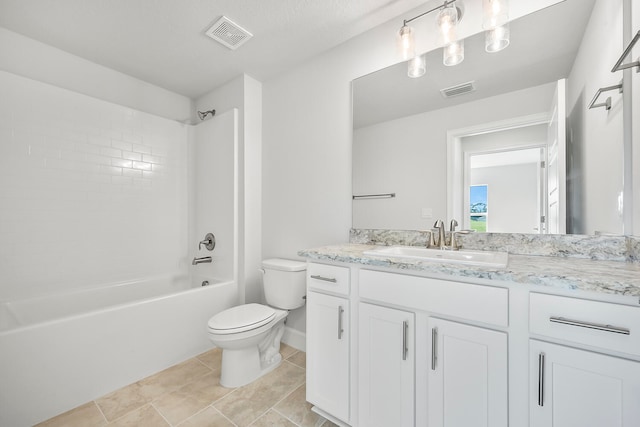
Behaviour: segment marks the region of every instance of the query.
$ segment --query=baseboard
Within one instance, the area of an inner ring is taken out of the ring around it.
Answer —
[[[282,338],[282,342],[298,350],[302,351],[306,351],[306,335],[305,333],[285,326],[284,331]]]

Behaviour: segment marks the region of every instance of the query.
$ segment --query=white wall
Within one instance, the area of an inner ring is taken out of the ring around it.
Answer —
[[[607,97],[611,96],[612,108],[608,111],[603,108],[587,109],[598,88],[619,84],[622,78],[622,73],[610,73],[611,69],[624,49],[622,34],[623,0],[597,0],[572,70],[567,80],[568,137],[567,142],[568,162],[567,177],[568,211],[568,233],[593,234],[596,230],[612,233],[622,233],[622,217],[618,210],[618,196],[623,188],[623,96],[615,90],[600,95],[599,101],[603,102]],[[587,217],[583,212],[590,212]]]
[[[447,131],[518,117],[548,112],[555,85],[551,83],[463,104],[453,107],[415,115],[355,130],[353,142],[353,182],[354,194],[395,192],[397,198],[353,201],[353,228],[426,229],[430,229],[436,219],[450,220],[447,215]],[[433,218],[421,218],[422,208],[432,208]]]
[[[184,271],[187,227],[186,162],[187,127],[177,122],[110,103],[33,80],[0,71],[0,217],[0,299],[26,295],[47,293],[79,286],[87,286],[135,277],[154,276]]]
[[[189,148],[190,181],[189,186],[191,198],[191,211],[189,224],[190,234],[188,249],[188,259],[210,256],[213,262],[189,266],[196,284],[206,280],[229,281],[237,279],[238,228],[237,224],[238,204],[237,191],[238,181],[237,176],[238,170],[238,135],[237,110],[233,109],[196,125],[194,131],[194,138],[190,141]],[[217,242],[211,252],[203,245],[199,245],[200,241],[204,240],[207,233],[213,233]]]
[[[191,114],[191,99],[94,63],[0,27],[0,69],[104,100],[163,117],[178,120],[188,120]]]
[[[195,100],[195,109],[202,111],[215,109],[217,116],[233,108],[238,109],[238,142],[239,228],[240,255],[238,260],[239,268],[240,302],[263,302],[262,282],[260,272],[262,257],[261,237],[262,211],[262,84],[248,75],[241,75],[224,85],[206,94]]]

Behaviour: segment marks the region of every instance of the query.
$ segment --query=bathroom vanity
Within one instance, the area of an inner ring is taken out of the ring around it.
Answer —
[[[315,406],[314,410],[341,425],[374,427],[379,426],[490,426],[640,426],[640,296],[640,264],[629,262],[510,254],[506,268],[365,255],[378,246],[362,244],[346,244],[302,251],[298,254],[307,257],[307,400]]]

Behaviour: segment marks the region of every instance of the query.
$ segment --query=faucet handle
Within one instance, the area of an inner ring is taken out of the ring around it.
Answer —
[[[456,227],[459,225],[457,221],[454,219],[452,219],[450,223],[450,232],[454,232]]]
[[[203,244],[207,250],[212,251],[215,247],[216,243],[215,236],[211,233],[207,233],[204,240],[200,241],[198,247],[200,251],[202,247]]]

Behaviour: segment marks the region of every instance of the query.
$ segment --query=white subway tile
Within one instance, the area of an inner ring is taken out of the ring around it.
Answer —
[[[130,160],[141,161],[143,156],[141,153],[137,153],[129,151],[123,151],[122,154],[122,158]]]
[[[118,158],[122,158],[122,151],[117,149],[104,147],[105,148],[101,148],[100,153],[100,154],[104,156],[108,156]]]
[[[121,159],[112,158],[111,160],[111,164],[112,166],[116,166],[124,168],[132,168],[132,162],[131,160]]]
[[[147,154],[151,154],[152,152],[151,147],[145,145],[137,144],[133,144],[132,149],[132,151],[139,153]]]
[[[110,166],[100,165],[100,172],[103,173],[116,176],[121,175],[122,175],[122,169],[123,168]]]
[[[152,164],[144,162],[138,162],[134,161],[132,167],[135,169],[145,170],[148,171],[152,169]]]
[[[131,151],[132,149],[132,144],[131,142],[121,141],[123,140],[112,139],[111,146],[118,149],[127,151]]]

